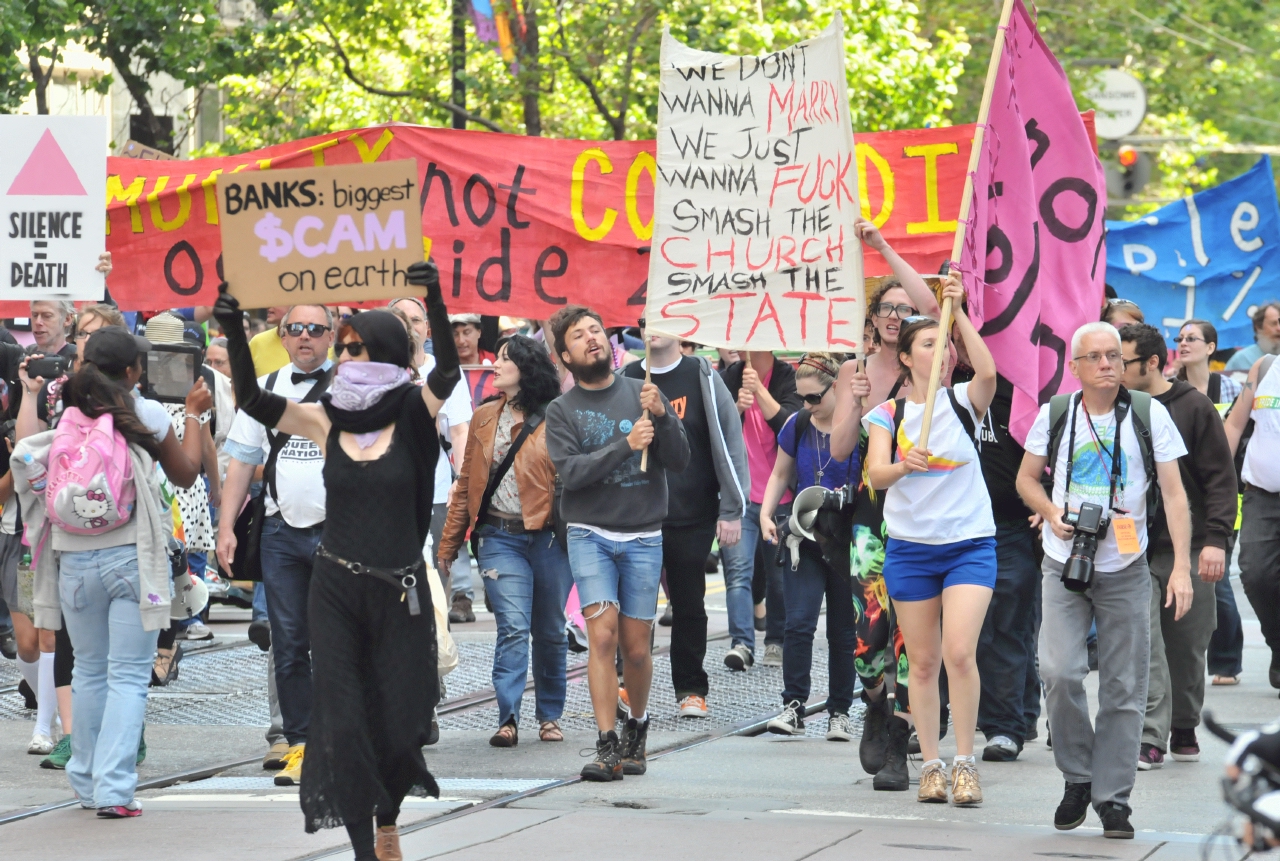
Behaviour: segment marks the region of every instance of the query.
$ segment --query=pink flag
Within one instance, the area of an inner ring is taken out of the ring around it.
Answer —
[[[1106,190],[1104,173],[1061,66],[1044,43],[1021,0],[1014,0],[991,100],[982,150],[973,179],[974,194],[960,262],[972,316],[996,361],[998,369],[1015,387],[1010,427],[1011,434],[1023,443],[1040,405],[1059,392],[1079,388],[1066,366],[1072,334],[1081,324],[1098,319],[1104,291],[1105,259],[1103,245]]]

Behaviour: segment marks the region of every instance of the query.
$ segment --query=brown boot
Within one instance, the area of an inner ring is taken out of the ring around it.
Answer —
[[[473,611],[472,605],[472,601],[461,594],[453,596],[451,607],[448,615],[450,623],[471,623],[476,621],[476,617]]]
[[[375,852],[378,861],[403,861],[404,856],[401,851],[397,826],[379,826],[376,831]]]

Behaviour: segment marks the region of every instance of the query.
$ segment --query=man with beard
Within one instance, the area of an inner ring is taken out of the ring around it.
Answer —
[[[1240,350],[1229,360],[1225,368],[1227,372],[1247,372],[1261,356],[1280,354],[1280,301],[1273,300],[1258,307],[1252,316],[1255,344]]]
[[[646,771],[647,706],[652,679],[651,629],[657,613],[657,599],[663,556],[662,526],[668,511],[666,471],[683,472],[690,452],[683,425],[655,383],[613,375],[611,346],[600,316],[583,306],[565,306],[550,319],[555,352],[577,384],[549,405],[546,416],[546,445],[564,488],[560,511],[568,527],[567,549],[590,639],[588,681],[599,732],[595,758],[581,770],[584,780],[609,781]],[[620,643],[623,656],[623,674],[631,712],[621,739],[615,730],[618,689],[614,657]],[[647,469],[641,469],[642,451],[649,449]]]

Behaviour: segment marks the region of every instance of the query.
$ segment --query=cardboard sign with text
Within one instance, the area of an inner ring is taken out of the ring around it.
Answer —
[[[646,314],[648,330],[712,346],[752,350],[811,350],[860,351],[865,310],[862,250],[853,227],[862,205],[845,76],[843,27],[840,15],[817,37],[760,57],[738,57],[694,50],[663,33],[653,234]]]
[[[425,290],[407,285],[407,266],[424,259],[417,164],[413,159],[378,163],[223,174],[217,178],[224,275],[230,291],[245,309],[308,303],[337,304],[422,295]]]

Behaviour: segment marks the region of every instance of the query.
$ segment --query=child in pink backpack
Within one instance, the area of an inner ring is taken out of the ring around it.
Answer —
[[[139,816],[142,806],[133,798],[137,780],[135,763],[158,632],[169,624],[171,594],[168,552],[169,516],[159,500],[156,463],[176,486],[190,486],[199,475],[203,434],[198,417],[211,406],[211,396],[201,381],[186,398],[186,434],[181,445],[172,432],[168,413],[160,403],[139,398],[135,392],[148,342],[119,327],[105,327],[91,334],[84,347],[83,364],[62,389],[65,409],[58,429],[33,435],[35,404],[44,379],[27,377],[25,362],[19,375],[30,396],[23,398],[17,423],[19,441],[11,460],[35,570],[35,624],[57,630],[64,619],[77,657],[72,678],[73,734],[67,776],[81,804],[106,819]]]

